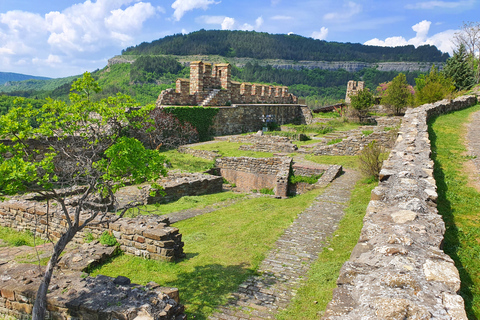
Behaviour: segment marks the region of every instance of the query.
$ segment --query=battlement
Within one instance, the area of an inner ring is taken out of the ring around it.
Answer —
[[[231,65],[227,63],[215,64],[205,63],[201,61],[190,62],[190,79],[177,79],[175,90],[169,89],[162,91],[157,100],[156,106],[167,105],[191,105],[214,106],[224,106],[234,104],[247,104],[251,103],[260,104],[294,104],[298,103],[298,98],[292,94],[288,92],[288,87],[282,86],[274,86],[252,83],[240,83],[231,80]]]

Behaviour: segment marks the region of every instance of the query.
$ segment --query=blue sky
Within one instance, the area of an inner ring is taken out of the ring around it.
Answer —
[[[145,41],[149,42],[173,33],[188,33],[201,29],[250,30],[273,33],[293,33],[320,40],[394,46],[412,44],[416,46],[424,44],[436,45],[442,51],[452,53],[452,37],[466,21],[478,21],[480,17],[480,0],[445,1],[439,0],[405,0],[401,1],[351,0],[254,0],[231,1],[225,0],[82,0],[0,0],[0,71],[22,73],[41,76],[60,77],[74,75],[104,67],[108,59],[120,53],[122,49]]]

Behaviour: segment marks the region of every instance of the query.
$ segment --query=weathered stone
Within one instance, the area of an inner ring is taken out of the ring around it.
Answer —
[[[401,210],[393,213],[391,215],[392,218],[395,223],[402,224],[410,221],[414,221],[416,219],[417,215],[418,214],[410,210]]]
[[[453,263],[445,261],[427,259],[423,265],[423,269],[425,276],[428,281],[438,281],[444,283],[454,292],[458,292],[460,288],[460,280],[458,271]]]

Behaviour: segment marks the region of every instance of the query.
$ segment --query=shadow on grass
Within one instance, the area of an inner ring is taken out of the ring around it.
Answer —
[[[213,313],[216,308],[225,304],[228,300],[229,295],[238,290],[238,286],[246,280],[253,273],[242,265],[237,265],[225,266],[217,264],[211,264],[203,266],[196,266],[193,271],[187,272],[179,273],[176,280],[165,284],[165,285],[179,288],[181,303],[186,304],[186,312],[189,319],[206,319]]]
[[[454,261],[459,273],[461,281],[461,288],[459,293],[463,298],[465,302],[465,307],[467,315],[470,320],[478,320],[473,310],[473,294],[470,289],[474,284],[471,276],[464,267],[458,255],[458,248],[460,247],[459,232],[450,202],[447,197],[448,188],[442,164],[437,158],[437,137],[432,128],[432,124],[435,122],[436,118],[434,118],[429,121],[429,128],[428,130],[432,153],[431,158],[434,162],[434,176],[437,186],[438,199],[437,202],[437,208],[439,213],[443,218],[446,229],[444,237],[443,248],[444,252],[450,256]]]

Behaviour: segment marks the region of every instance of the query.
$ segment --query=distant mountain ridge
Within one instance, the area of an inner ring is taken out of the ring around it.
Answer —
[[[219,55],[225,57],[246,57],[258,59],[279,59],[299,61],[354,61],[370,63],[385,62],[445,62],[449,57],[448,53],[443,53],[434,46],[428,45],[420,46],[416,48],[412,45],[397,47],[389,47],[369,46],[357,43],[345,43],[321,41],[296,35],[276,34],[261,33],[253,31],[202,30],[186,34],[176,34],[153,41],[149,43],[145,42],[133,47],[123,50],[122,55]]]
[[[0,85],[3,85],[8,82],[15,81],[21,81],[33,79],[38,80],[49,80],[52,78],[36,76],[7,72],[0,72]]]

